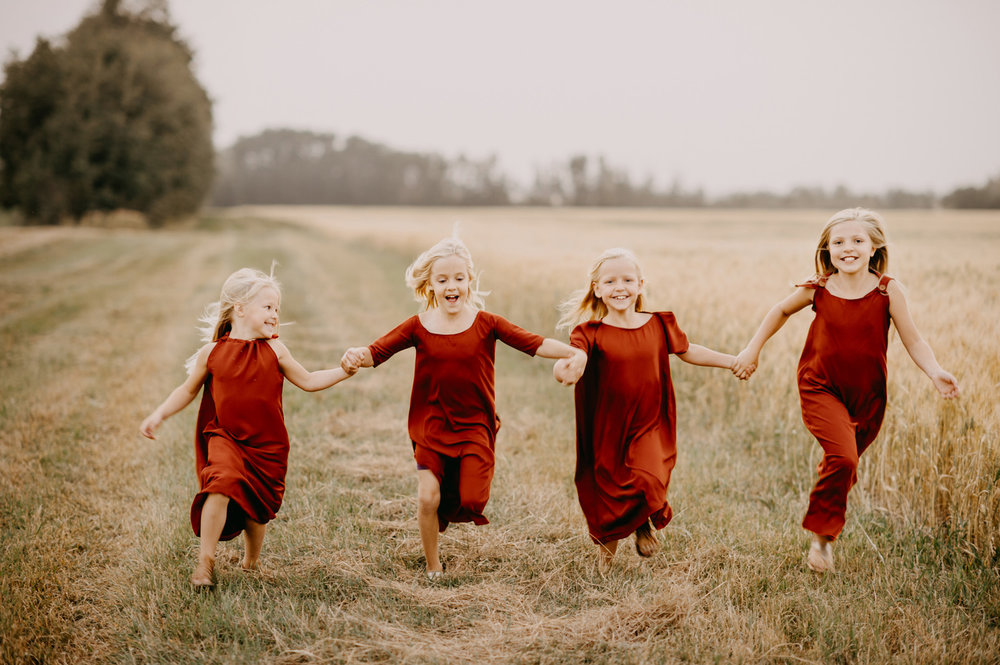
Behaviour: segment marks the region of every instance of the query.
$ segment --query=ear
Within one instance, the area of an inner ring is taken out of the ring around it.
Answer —
[[[233,310],[235,315],[241,317],[245,316],[245,309],[243,303],[238,302],[234,304],[234,308]]]

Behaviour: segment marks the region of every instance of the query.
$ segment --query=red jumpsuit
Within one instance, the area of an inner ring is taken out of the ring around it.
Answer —
[[[579,499],[592,540],[601,544],[627,537],[649,519],[657,529],[664,527],[672,517],[667,491],[676,456],[675,400],[670,375],[669,354],[686,352],[690,344],[671,312],[661,312],[653,315],[647,323],[636,329],[618,328],[595,320],[578,325],[571,334],[571,344],[589,354],[586,369],[575,390],[577,442],[577,460],[575,478]]]
[[[800,285],[815,289],[813,308],[815,314],[800,359],[797,374],[803,421],[824,449],[824,456],[818,467],[819,478],[810,496],[809,506],[802,524],[804,528],[816,534],[836,538],[844,527],[848,492],[855,482],[859,457],[879,433],[886,405],[886,353],[890,320],[887,287],[891,277],[880,276],[878,286],[860,299],[845,299],[832,295],[825,289],[826,277]]]
[[[479,310],[472,325],[467,330],[452,334],[439,334],[428,331],[414,315],[369,346],[374,365],[378,366],[399,351],[411,347],[416,349],[414,374],[408,420],[408,431],[418,468],[432,471],[440,483],[441,499],[438,511],[439,528],[442,533],[450,522],[489,523],[483,512],[488,499],[494,468],[494,445],[500,423],[495,407],[494,370],[495,346],[497,340],[532,356],[545,339],[525,330],[494,314]]]
[[[283,376],[274,351],[265,339],[246,340],[230,339],[227,335],[217,341],[207,360],[208,373],[197,420],[195,443],[196,468],[200,482],[200,490],[194,499],[191,511],[191,521],[195,534],[200,536],[200,521],[203,504],[209,493],[218,493],[229,497],[227,517],[220,540],[234,539],[244,528],[246,517],[263,524],[274,518],[283,500],[289,441],[283,418],[282,401]]]

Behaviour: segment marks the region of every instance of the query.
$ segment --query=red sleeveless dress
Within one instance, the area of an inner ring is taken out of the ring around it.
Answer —
[[[799,362],[797,375],[803,421],[824,449],[824,456],[817,469],[819,478],[810,496],[809,507],[801,526],[814,533],[836,539],[845,524],[847,496],[857,477],[856,472],[859,457],[876,437],[880,429],[886,405],[886,356],[890,319],[887,289],[891,277],[879,276],[878,286],[859,299],[843,299],[829,293],[825,287],[827,276],[799,285],[815,289],[812,309],[815,313]]]
[[[220,540],[232,540],[244,529],[247,517],[262,524],[274,518],[283,500],[289,443],[283,417],[282,402],[283,377],[274,351],[265,339],[244,340],[227,337],[218,340],[207,361],[208,374],[198,415],[195,442],[196,469],[199,477],[200,489],[191,507],[191,523],[195,534],[200,536],[200,521],[203,504],[209,493],[218,493],[229,497],[227,518]]]
[[[588,354],[587,366],[575,389],[577,452],[575,479],[579,500],[592,540],[601,544],[627,537],[648,520],[659,530],[673,517],[666,493],[676,458],[676,425],[675,402],[669,366],[669,354],[686,352],[690,344],[671,312],[658,312],[637,329],[618,328],[595,320],[578,325],[571,334],[571,344]]]

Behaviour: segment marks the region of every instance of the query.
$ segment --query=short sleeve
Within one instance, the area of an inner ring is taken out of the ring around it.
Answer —
[[[374,366],[378,366],[399,351],[415,346],[415,338],[414,331],[417,317],[413,316],[403,322],[395,328],[376,340],[368,347],[371,354]]]
[[[668,352],[676,354],[682,354],[688,351],[689,347],[689,342],[685,333],[680,329],[672,312],[660,312],[655,315],[660,319],[663,326],[668,346]]]
[[[500,316],[481,311],[479,316],[485,316],[492,320],[492,325],[496,338],[509,346],[529,355],[533,356],[544,341],[544,337],[523,329]]]
[[[570,338],[570,345],[574,347],[582,350],[589,355],[591,355],[594,341],[594,336],[591,324],[585,322],[575,327],[571,333]]]

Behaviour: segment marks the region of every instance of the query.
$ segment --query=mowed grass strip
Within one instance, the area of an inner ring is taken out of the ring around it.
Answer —
[[[265,269],[277,258],[284,292],[281,337],[309,370],[337,363],[344,348],[369,342],[418,309],[402,282],[403,268],[432,241],[450,232],[450,216],[434,227],[380,235],[378,225],[358,224],[358,211],[330,211],[340,224],[283,224],[252,217],[208,220],[200,228],[150,233],[65,233],[3,257],[0,341],[4,349],[0,485],[3,662],[458,662],[634,662],[990,662],[999,646],[996,570],[956,530],[909,523],[868,495],[853,498],[848,528],[837,547],[839,574],[818,579],[803,568],[805,538],[798,526],[816,454],[802,430],[792,387],[739,384],[723,374],[676,364],[681,456],[670,494],[677,516],[664,533],[664,552],[643,562],[624,543],[615,568],[606,578],[597,573],[573,489],[572,393],[551,380],[550,362],[498,350],[498,405],[503,418],[489,526],[453,525],[441,541],[450,576],[443,585],[427,586],[415,520],[415,475],[405,427],[413,355],[405,354],[320,394],[285,391],[285,410],[292,441],[286,501],[265,542],[263,573],[248,576],[238,572],[239,541],[222,545],[216,593],[193,595],[187,582],[197,545],[186,518],[195,485],[191,447],[194,405],[165,424],[156,443],[138,437],[136,425],[183,377],[182,361],[198,347],[194,320],[231,271],[246,264]],[[575,229],[571,214],[520,256],[509,246],[479,245],[490,308],[549,336],[552,307],[579,279],[547,275],[535,258]],[[687,304],[692,339],[730,351],[747,331]],[[473,218],[463,232],[475,252],[481,228]],[[611,234],[588,210],[584,220],[590,233]],[[639,242],[655,223],[633,224]],[[567,255],[566,266],[591,258],[552,248]],[[709,283],[695,297],[717,298]],[[406,211],[396,211],[395,225],[405,225]]]

